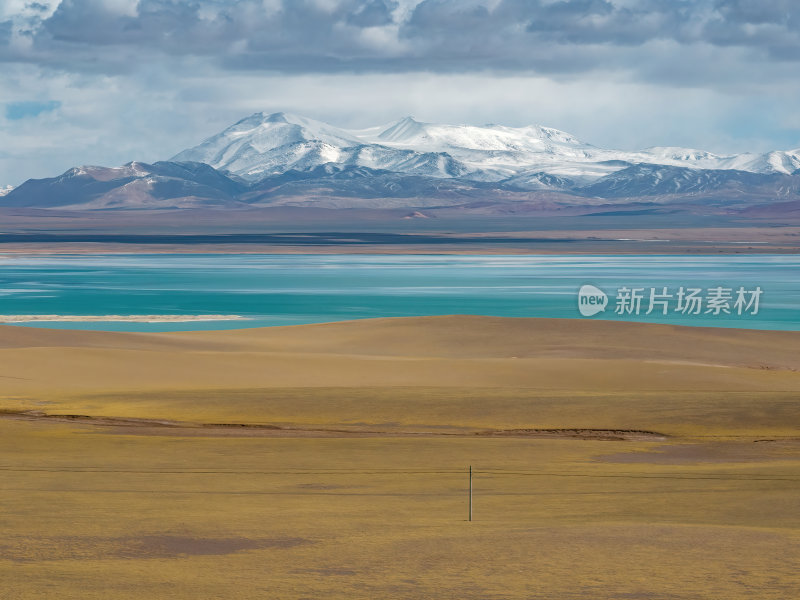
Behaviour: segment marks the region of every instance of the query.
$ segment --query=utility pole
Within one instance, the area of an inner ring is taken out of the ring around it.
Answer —
[[[473,515],[473,496],[472,473],[472,467],[470,464],[469,471],[469,517],[468,519],[471,523]]]

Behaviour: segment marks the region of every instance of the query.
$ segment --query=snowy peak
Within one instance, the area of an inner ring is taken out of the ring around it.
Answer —
[[[285,112],[267,113],[259,112],[245,118],[193,148],[183,151],[170,160],[202,162],[254,182],[292,170],[309,171],[328,164],[344,167],[361,167],[405,174],[486,182],[498,182],[515,178],[520,185],[548,186],[550,182],[570,181],[579,186],[585,186],[618,171],[640,164],[711,170],[733,170],[765,174],[793,174],[800,168],[800,150],[723,156],[697,149],[674,147],[654,147],[636,152],[600,148],[587,143],[564,131],[538,125],[515,127],[491,124],[482,126],[427,123],[408,116],[388,125],[358,130],[343,129],[317,120]]]
[[[358,139],[351,135],[347,131],[322,122],[289,113],[279,112],[271,114],[257,113],[250,118],[256,118],[261,117],[261,121],[254,129],[261,135],[270,132],[284,132],[287,136],[285,143],[293,143],[299,141],[319,141],[336,146],[347,146],[360,143]],[[276,135],[273,147],[278,147],[282,140]]]
[[[348,131],[311,119],[287,113],[256,113],[240,121],[194,148],[181,152],[170,160],[204,162],[218,169],[229,171],[251,181],[293,170],[311,170],[321,165],[330,164],[357,166],[438,177],[452,177],[470,171],[445,154],[392,148],[371,142],[369,133]]]
[[[707,160],[717,160],[722,157],[705,151],[695,149],[678,147],[650,147],[644,151],[656,158],[665,159],[671,161],[684,161],[695,162]]]
[[[339,157],[338,149],[359,144],[359,140],[343,130],[315,120],[280,112],[271,114],[257,113],[243,119],[197,146],[180,153],[170,160],[181,162],[202,162],[219,169],[224,169],[250,179],[256,179],[264,175],[296,168],[312,167],[323,162],[337,162]]]
[[[467,151],[490,152],[525,152],[552,151],[558,146],[581,147],[590,147],[569,134],[555,129],[535,125],[519,128],[491,125],[480,126],[435,124],[419,122],[412,117],[406,117],[392,125],[378,135],[373,141],[399,147],[454,152]]]
[[[249,116],[239,121],[219,134],[207,140],[242,137],[260,139],[271,147],[277,147],[284,144],[302,141],[321,141],[333,144],[347,144],[358,143],[357,139],[344,130],[327,124],[323,122],[285,112],[280,112],[268,114],[260,112]]]
[[[425,124],[417,121],[413,117],[409,116],[396,122],[378,135],[376,139],[386,142],[392,142],[396,143],[409,142],[413,140],[417,140],[426,136],[426,129]]]

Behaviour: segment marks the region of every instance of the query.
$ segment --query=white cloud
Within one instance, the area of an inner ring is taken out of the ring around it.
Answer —
[[[763,99],[734,97],[706,89],[666,89],[657,85],[626,82],[609,76],[559,82],[545,77],[519,76],[500,77],[490,74],[379,74],[281,75],[210,73],[183,65],[191,73],[177,78],[171,69],[151,69],[137,74],[116,76],[37,73],[21,67],[13,69],[9,85],[0,90],[0,104],[35,97],[59,100],[62,107],[54,113],[19,121],[0,120],[0,146],[7,151],[0,158],[0,186],[21,183],[25,178],[52,176],[80,163],[114,165],[133,160],[153,161],[167,158],[213,134],[242,117],[256,111],[292,111],[347,127],[362,127],[389,122],[409,114],[424,121],[483,124],[491,122],[517,126],[535,123],[563,129],[594,145],[632,149],[655,145],[683,145],[720,152],[771,149],[776,146],[769,127],[781,128],[782,123],[771,123],[772,114],[790,114],[792,99],[800,94],[799,84],[789,83],[784,94],[749,117],[761,125],[762,135],[749,131],[746,137],[736,137],[737,117]],[[798,146],[787,139],[785,147]]]
[[[0,19],[15,18],[28,18],[34,15],[39,15],[43,17],[49,17],[59,4],[61,0],[37,0],[36,4],[44,10],[39,10],[31,5],[34,4],[29,0],[4,0],[0,5]]]

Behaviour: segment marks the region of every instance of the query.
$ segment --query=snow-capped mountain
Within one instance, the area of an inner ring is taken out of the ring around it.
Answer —
[[[533,125],[525,127],[454,125],[423,123],[408,116],[393,123],[360,130],[342,129],[316,120],[284,113],[256,113],[167,161],[148,164],[133,161],[121,167],[76,167],[57,177],[28,181],[1,196],[0,207],[82,209],[250,208],[282,206],[359,209],[468,207],[485,213],[512,214],[524,204],[554,211],[612,204],[667,204],[741,211],[759,205],[800,201],[800,150],[723,156],[700,150],[671,147],[654,147],[634,152],[599,148],[557,129]]]
[[[655,147],[636,152],[603,149],[584,142],[563,131],[536,125],[516,128],[497,125],[474,126],[422,123],[409,116],[387,125],[358,130],[341,129],[319,121],[285,113],[257,113],[242,120],[197,146],[180,153],[170,160],[203,162],[252,182],[291,170],[307,171],[326,164],[374,169],[424,176],[488,182],[513,181],[520,185],[530,181],[530,190],[549,186],[548,179],[561,188],[566,181],[572,186],[585,186],[611,174],[637,164],[647,164],[700,169],[790,174],[800,169],[800,150],[724,156],[698,150],[670,147]]]

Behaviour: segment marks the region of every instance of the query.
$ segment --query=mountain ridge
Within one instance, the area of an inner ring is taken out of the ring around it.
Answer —
[[[498,181],[527,172],[542,171],[588,184],[614,171],[611,162],[658,164],[708,169],[790,174],[800,168],[800,150],[773,151],[761,154],[752,153],[720,155],[696,149],[658,146],[638,151],[625,151],[601,148],[585,142],[564,131],[538,125],[511,127],[493,124],[480,126],[426,123],[407,116],[387,125],[357,130],[338,128],[323,122],[289,113],[261,113],[249,116],[198,145],[178,153],[170,160],[204,162],[218,169],[229,171],[252,181],[287,170],[292,166],[312,168],[328,162],[439,177],[461,177],[478,181]]]
[[[565,131],[537,125],[514,127],[492,124],[480,126],[425,123],[408,116],[388,124],[358,130],[341,128],[297,114],[257,112],[167,160],[148,163],[134,161],[120,167],[78,166],[56,177],[30,180],[0,197],[0,207],[84,210],[290,206],[344,208],[416,208],[484,206],[506,213],[532,207],[591,207],[607,201],[614,204],[677,204],[737,210],[800,200],[800,150],[722,156],[698,149],[658,146],[635,152],[604,149],[584,142]]]

